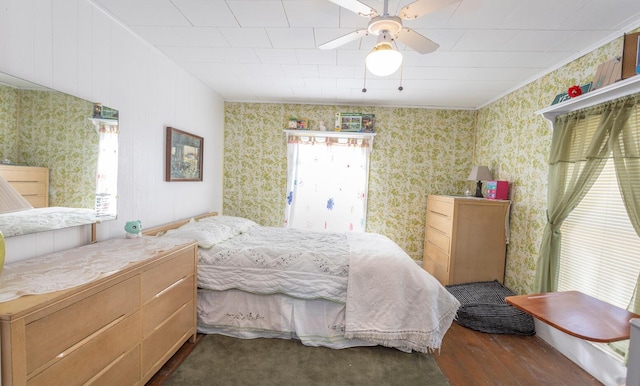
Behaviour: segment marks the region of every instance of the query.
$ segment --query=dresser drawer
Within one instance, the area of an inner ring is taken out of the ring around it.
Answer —
[[[123,356],[138,344],[140,312],[134,314],[114,322],[114,324],[90,337],[82,344],[77,346],[77,349],[73,348],[54,363],[28,380],[28,385],[39,386],[45,386],[65,383],[64,386],[82,385]],[[139,374],[136,374],[135,380],[139,378]],[[70,378],[69,374],[74,374]]]
[[[450,254],[450,240],[451,242],[450,236],[437,230],[433,228],[428,228],[426,238],[427,236],[427,243],[431,243],[437,247],[443,252],[448,255]]]
[[[142,303],[146,304],[163,291],[185,277],[195,274],[195,261],[193,248],[189,248],[181,251],[175,252],[176,256],[157,266],[150,269],[142,274]]]
[[[443,215],[443,214],[436,212],[429,211],[427,214],[427,224],[428,226],[436,229],[449,236],[451,235],[452,227],[452,221],[451,217]]]
[[[152,333],[156,327],[182,306],[192,300],[194,295],[195,281],[194,275],[189,276],[181,279],[153,298],[150,302],[143,306],[143,337],[146,337]]]
[[[427,210],[433,212],[441,214],[447,216],[451,217],[453,210],[453,200],[450,199],[434,198],[430,196],[427,203]]]
[[[429,242],[427,242],[425,246],[425,253],[424,257],[423,268],[433,276],[440,281],[441,284],[446,285],[448,284],[450,259],[448,255],[443,252],[440,248]]]
[[[143,374],[147,375],[149,371],[158,367],[179,348],[188,336],[195,333],[195,308],[194,304],[195,300],[192,300],[172,315],[149,336],[145,338],[142,343],[142,364]]]
[[[27,371],[29,375],[61,355],[67,355],[72,348],[79,343],[123,316],[135,312],[139,306],[140,283],[138,275],[126,280],[64,308],[29,323],[25,326]]]
[[[136,384],[140,378],[141,371],[140,366],[140,345],[136,345],[133,349],[118,358],[102,373],[89,382],[88,385],[95,386],[131,385]]]

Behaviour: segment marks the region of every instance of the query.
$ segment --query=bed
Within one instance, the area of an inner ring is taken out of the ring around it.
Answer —
[[[48,193],[49,179],[49,168],[11,165],[0,165],[0,230],[6,238],[19,235],[99,222],[101,219],[94,209],[59,207],[48,207],[49,199]]]
[[[260,226],[251,220],[230,216],[206,216],[147,231],[146,235],[197,240],[199,246],[198,269],[198,331],[207,334],[220,334],[242,338],[272,338],[299,339],[304,345],[334,348],[382,345],[405,351],[429,352],[439,349],[444,335],[453,321],[460,303],[436,280],[411,259],[400,247],[385,236],[372,233],[333,233]]]

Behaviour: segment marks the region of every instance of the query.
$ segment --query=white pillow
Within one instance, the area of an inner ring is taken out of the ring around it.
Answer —
[[[215,245],[234,236],[234,235],[227,226],[227,229],[219,227],[212,229],[184,229],[180,228],[167,231],[162,237],[186,239],[195,239],[198,243],[199,247],[207,249],[211,248]]]
[[[177,229],[169,230],[161,237],[165,237],[187,239],[196,239],[200,248],[209,249],[215,245],[226,240],[246,232],[251,228],[259,225],[251,220],[238,217],[226,216],[213,216],[202,219],[198,221],[192,220]]]
[[[200,224],[203,226],[214,226],[214,224],[223,225],[228,226],[232,231],[236,235],[248,232],[251,228],[259,225],[253,221],[245,218],[232,216],[218,215],[220,216],[213,216],[204,218],[195,222],[195,223]]]

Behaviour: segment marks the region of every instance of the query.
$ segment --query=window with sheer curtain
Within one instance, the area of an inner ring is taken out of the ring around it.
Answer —
[[[101,122],[97,126],[99,138],[99,149],[97,167],[95,208],[98,216],[115,216],[117,212],[117,183],[118,161],[118,137],[119,133],[117,124]]]
[[[285,217],[285,227],[324,231],[347,231],[364,232],[366,227],[366,218],[369,160],[373,137],[352,137],[310,136],[287,134],[287,201]]]

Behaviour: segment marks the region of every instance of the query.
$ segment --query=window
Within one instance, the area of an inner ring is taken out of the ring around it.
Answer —
[[[287,132],[287,160],[288,164],[287,199],[285,218],[285,227],[330,231],[350,231],[365,232],[366,221],[369,157],[373,138],[372,134],[352,134],[338,133],[310,135]]]
[[[609,159],[598,179],[581,202],[570,214],[561,227],[562,239],[558,287],[558,291],[577,290],[626,309],[634,290],[640,269],[640,239],[633,228],[628,216],[618,187],[613,160]]]

